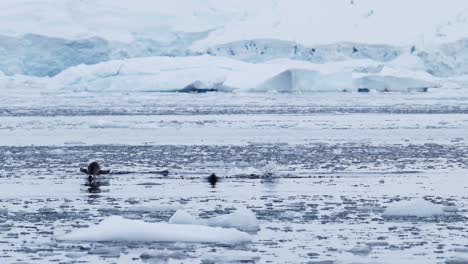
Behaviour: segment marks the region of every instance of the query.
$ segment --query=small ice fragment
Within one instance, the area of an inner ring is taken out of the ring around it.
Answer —
[[[404,216],[411,217],[422,217],[420,218],[437,216],[445,214],[440,206],[428,201],[421,199],[416,199],[412,201],[402,201],[388,207],[383,214],[384,217],[406,217]]]
[[[348,251],[355,255],[368,255],[372,250],[372,248],[366,245],[361,245],[363,246],[356,246]]]
[[[198,224],[199,222],[197,219],[187,212],[182,210],[177,210],[174,214],[169,220],[168,223],[173,224],[178,224],[191,225]]]

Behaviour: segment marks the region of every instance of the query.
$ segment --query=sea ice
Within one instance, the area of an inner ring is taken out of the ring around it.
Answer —
[[[206,219],[198,219],[194,217],[190,214],[182,210],[179,210],[170,218],[169,223],[176,224],[201,225],[205,225],[214,227],[235,228],[243,231],[254,232],[259,231],[259,224],[257,219],[254,213],[249,209],[243,207],[239,207],[235,212],[229,214],[221,215],[212,218]]]
[[[410,201],[405,201],[399,202],[390,206],[384,211],[383,216],[386,217],[403,217],[407,216],[420,217],[422,218],[427,217],[439,216],[444,214],[442,207],[431,202],[427,201],[423,199],[417,199]]]
[[[120,216],[112,216],[105,219],[98,224],[87,228],[78,229],[64,235],[57,237],[57,240],[84,241],[147,241],[170,242],[201,242],[224,243],[232,243],[247,242],[251,241],[251,236],[248,234],[235,229],[229,228],[213,227],[197,225],[187,225],[160,223],[150,223],[139,220],[134,220],[126,219]]]
[[[239,207],[235,212],[229,214],[217,216],[213,218],[205,219],[206,223],[210,226],[216,226],[230,228],[236,228],[240,230],[245,231],[254,232],[259,230],[259,224],[255,214],[249,209],[243,207]]]

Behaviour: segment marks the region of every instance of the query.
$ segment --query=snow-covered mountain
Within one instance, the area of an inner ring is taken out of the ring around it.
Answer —
[[[324,1],[314,0],[265,0],[249,1],[245,0],[141,1],[81,0],[6,0],[0,2],[0,73],[0,82],[4,87],[25,79],[29,84],[38,82],[36,77],[43,77],[40,82],[53,87],[100,90],[118,86],[120,91],[125,83],[139,83],[137,90],[177,90],[198,81],[200,88],[216,84],[220,87],[244,90],[264,91],[277,74],[294,73],[281,83],[285,91],[340,90],[353,90],[361,88],[381,90],[393,90],[438,87],[468,73],[467,53],[468,43],[468,2],[460,0],[444,1],[415,0],[411,1],[337,0]],[[331,67],[334,75],[324,77]],[[163,78],[176,78],[176,81]]]

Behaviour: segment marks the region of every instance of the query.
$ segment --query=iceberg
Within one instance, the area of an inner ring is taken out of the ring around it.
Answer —
[[[57,240],[76,241],[144,241],[167,242],[196,242],[219,243],[235,243],[248,242],[252,239],[249,234],[230,228],[213,227],[198,225],[187,225],[160,223],[150,223],[139,220],[132,220],[126,219],[120,216],[112,216],[105,219],[98,224],[87,228],[73,230],[72,232],[56,237]]]
[[[344,72],[329,74],[322,74],[317,71],[301,69],[288,69],[267,80],[251,90],[257,92],[262,92],[273,91],[282,93],[303,92],[312,92],[335,91],[341,91],[349,89],[352,89],[352,75],[348,72]]]
[[[53,77],[36,77],[20,75],[8,76],[0,74],[0,83],[3,88],[32,88],[54,90],[113,92],[187,92],[197,93],[204,92],[254,92],[259,93],[268,92],[291,93],[314,92],[372,91],[424,92],[431,88],[439,87],[441,80],[422,70],[420,66],[413,64],[406,64],[393,60],[387,63],[381,63],[370,60],[355,60],[325,63],[315,63],[285,59],[281,59],[258,63],[250,63],[224,57],[205,55],[195,56],[174,57],[160,56],[107,61],[91,65],[82,64],[67,69]],[[461,79],[453,85],[461,85],[465,82]]]

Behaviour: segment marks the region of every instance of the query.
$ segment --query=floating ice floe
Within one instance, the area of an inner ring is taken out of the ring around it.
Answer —
[[[439,216],[444,214],[442,207],[438,205],[423,199],[416,199],[411,201],[402,201],[390,206],[384,211],[383,216],[386,217],[422,217],[420,218]]]
[[[355,255],[360,255],[364,256],[369,254],[372,250],[372,248],[370,246],[366,245],[358,245],[349,250],[349,252]]]
[[[249,209],[241,207],[234,212],[229,214],[217,216],[213,218],[207,219],[204,221],[210,226],[216,226],[230,228],[236,228],[245,231],[259,231],[259,224],[255,214]]]
[[[64,149],[58,148],[57,149],[53,149],[46,151],[47,154],[52,155],[64,155],[66,153]]]
[[[78,241],[146,241],[169,242],[200,242],[223,243],[231,243],[248,242],[252,239],[250,235],[235,229],[229,228],[213,227],[198,225],[187,225],[160,223],[150,223],[139,220],[132,220],[117,216],[112,216],[89,228],[78,229],[64,235],[57,237],[57,240]]]
[[[190,214],[184,211],[179,210],[170,218],[169,223],[174,224],[206,225],[214,227],[235,228],[243,231],[254,232],[259,230],[259,224],[257,219],[254,213],[249,209],[241,207],[234,212],[229,214],[222,215],[207,219],[198,219],[194,217]]]

